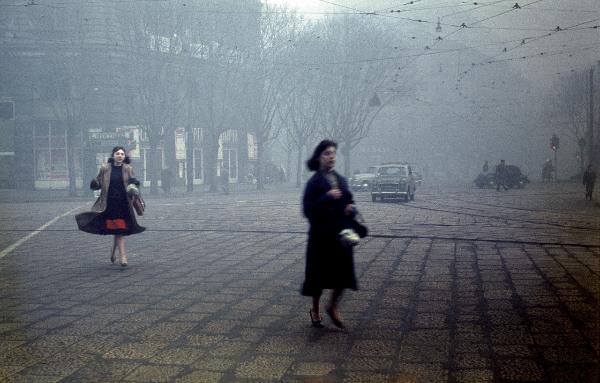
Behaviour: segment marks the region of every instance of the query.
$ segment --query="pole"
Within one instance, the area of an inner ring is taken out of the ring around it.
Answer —
[[[589,78],[590,94],[589,116],[588,119],[588,157],[588,164],[594,162],[594,127],[594,69],[593,66],[590,70]]]
[[[554,170],[555,168],[554,181],[557,182],[558,182],[558,170],[557,157],[557,153],[558,149],[557,149],[555,150],[554,151]]]

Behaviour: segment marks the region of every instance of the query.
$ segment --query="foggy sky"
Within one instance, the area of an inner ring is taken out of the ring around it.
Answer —
[[[494,165],[501,158],[518,165],[533,179],[538,179],[542,161],[553,156],[547,142],[552,133],[562,136],[559,171],[563,176],[578,172],[575,140],[565,126],[557,126],[548,115],[548,99],[556,90],[557,80],[575,71],[587,71],[600,60],[600,28],[589,28],[600,24],[600,2],[596,0],[566,0],[486,1],[473,5],[473,1],[445,0],[397,1],[347,0],[330,1],[308,0],[272,0],[272,2],[298,8],[298,12],[311,19],[322,19],[340,17],[363,17],[374,23],[389,25],[399,30],[399,39],[417,53],[431,47],[432,55],[419,57],[401,72],[417,84],[415,92],[402,98],[379,117],[370,136],[358,146],[359,155],[354,155],[352,169],[363,169],[379,161],[408,160],[445,174],[450,179],[468,180],[476,175],[485,159]],[[397,139],[398,158],[382,158],[370,154],[368,149],[386,144]],[[438,17],[442,28],[441,32],[436,32]],[[360,12],[378,12],[374,15],[365,15]],[[516,2],[522,9],[512,9]],[[458,28],[463,23],[472,28]]]

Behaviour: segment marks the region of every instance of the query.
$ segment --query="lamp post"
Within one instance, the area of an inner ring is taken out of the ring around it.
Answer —
[[[550,146],[551,148],[554,152],[554,159],[555,176],[554,178],[556,183],[558,179],[558,173],[557,168],[558,170],[557,161],[557,152],[559,148],[559,139],[557,135],[553,134],[550,140]]]

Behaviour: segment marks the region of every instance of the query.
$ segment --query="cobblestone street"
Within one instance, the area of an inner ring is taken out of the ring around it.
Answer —
[[[0,382],[451,382],[597,382],[600,377],[600,207],[586,200],[580,184],[529,185],[526,189],[498,192],[489,189],[431,188],[420,189],[414,202],[372,202],[369,193],[356,193],[357,204],[372,234],[361,242],[354,252],[359,291],[346,291],[340,310],[348,330],[337,330],[326,317],[324,330],[310,327],[309,299],[298,294],[303,279],[307,224],[301,214],[300,191],[289,189],[259,193],[247,191],[225,195],[201,194],[169,198],[147,196],[147,214],[139,220],[148,230],[125,240],[130,265],[124,269],[109,262],[112,237],[96,236],[77,231],[74,215],[91,207],[91,200],[0,203]]]

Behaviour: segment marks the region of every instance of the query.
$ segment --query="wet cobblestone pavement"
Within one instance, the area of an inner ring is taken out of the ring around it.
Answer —
[[[356,194],[357,203],[373,234],[356,247],[355,260],[360,290],[346,293],[340,308],[348,330],[338,330],[325,318],[325,329],[310,328],[308,299],[298,294],[303,275],[307,224],[300,214],[300,191],[287,190],[221,195],[200,195],[170,199],[147,197],[147,215],[139,219],[149,230],[126,240],[129,262],[127,269],[109,263],[111,238],[76,232],[73,215],[90,206],[93,201],[1,203],[0,276],[0,382],[513,382],[597,382],[600,376],[600,213],[598,206],[585,201],[579,185],[563,184],[509,191],[425,188],[413,203],[371,202],[368,194]]]

